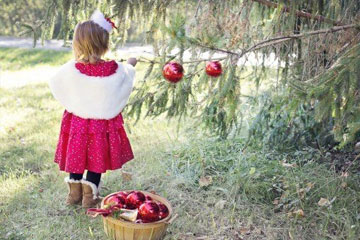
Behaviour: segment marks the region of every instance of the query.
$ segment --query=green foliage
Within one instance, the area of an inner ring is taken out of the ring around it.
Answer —
[[[360,45],[359,43],[349,49],[342,55],[337,60],[331,67],[316,77],[305,82],[294,82],[293,84],[301,95],[305,95],[308,101],[313,103],[312,105],[315,110],[315,119],[319,122],[327,122],[330,118],[333,122],[333,126],[329,126],[336,140],[341,142],[341,147],[358,139],[360,131],[359,125],[360,119],[360,113],[359,104],[360,98],[359,94],[360,86]]]
[[[331,118],[326,121],[318,122],[315,118],[315,109],[309,104],[305,103],[285,92],[285,93],[274,95],[267,93],[259,97],[256,101],[259,106],[258,113],[252,121],[249,132],[249,143],[262,146],[280,151],[299,150],[305,147],[322,148],[328,149],[334,146],[336,142],[335,142],[331,133],[330,134],[333,123]]]
[[[33,28],[41,22],[46,11],[46,7],[43,0],[4,0],[0,1],[0,2],[0,24],[1,26],[0,31],[0,35],[25,35],[33,32],[32,28]]]

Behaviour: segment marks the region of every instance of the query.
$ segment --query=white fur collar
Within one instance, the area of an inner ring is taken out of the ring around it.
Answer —
[[[128,64],[124,65],[118,62],[118,67],[115,73],[106,77],[95,77],[82,74],[75,66],[76,61],[72,60],[62,66],[58,72],[50,80],[49,85],[52,93],[57,100],[64,106],[66,110],[80,117],[88,119],[110,119],[116,116],[122,111],[126,104],[132,90],[135,74],[135,70],[133,66]]]

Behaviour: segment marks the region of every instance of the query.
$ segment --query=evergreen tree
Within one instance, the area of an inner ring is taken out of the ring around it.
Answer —
[[[114,47],[126,41],[128,30],[132,23],[137,23],[138,30],[146,33],[146,42],[153,44],[155,52],[154,59],[141,59],[148,62],[149,66],[144,78],[136,89],[127,108],[127,114],[139,118],[144,110],[146,116],[158,116],[165,113],[169,117],[181,118],[191,116],[203,123],[213,132],[225,137],[240,130],[244,112],[242,106],[245,100],[240,86],[251,80],[260,87],[269,72],[267,61],[274,58],[278,83],[272,91],[279,94],[285,89],[291,105],[310,105],[315,109],[317,121],[327,123],[335,122],[332,132],[343,145],[355,140],[360,129],[359,108],[359,32],[360,1],[356,0],[302,0],[298,1],[282,0],[233,0],[229,1],[215,0],[198,1],[172,0],[107,0],[103,1],[87,0],[58,0],[48,2],[48,13],[45,17],[45,23],[41,26],[44,38],[51,37],[56,16],[61,16],[62,22],[58,38],[71,38],[70,31],[78,21],[87,19],[95,8],[99,8],[106,14],[114,18],[120,29],[113,37]],[[170,60],[175,60],[184,65],[186,73],[183,80],[175,85],[164,81],[162,75],[162,66]],[[219,78],[208,77],[203,70],[206,60],[216,59],[222,61],[224,72]],[[184,59],[184,53],[191,53],[190,59]],[[208,53],[208,57],[204,58],[204,52]],[[250,61],[256,57],[256,62]]]

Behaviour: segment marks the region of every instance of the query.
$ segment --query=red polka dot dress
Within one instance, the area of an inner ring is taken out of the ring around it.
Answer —
[[[121,112],[113,118],[107,120],[82,118],[65,110],[62,120],[60,134],[55,154],[55,161],[59,166],[60,170],[72,173],[83,173],[86,169],[93,172],[100,173],[121,168],[122,165],[134,158],[130,143],[123,125],[124,124]],[[115,61],[104,61],[94,64],[75,63],[75,67],[80,73],[89,76],[103,77],[113,75],[119,66]]]

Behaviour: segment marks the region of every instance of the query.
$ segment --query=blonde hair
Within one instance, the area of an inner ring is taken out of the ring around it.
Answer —
[[[87,63],[95,63],[100,60],[103,55],[108,51],[109,45],[109,33],[104,29],[97,24],[92,21],[87,21],[80,23],[76,26],[73,39],[73,48],[76,61]]]

